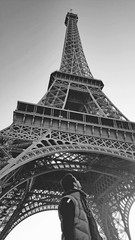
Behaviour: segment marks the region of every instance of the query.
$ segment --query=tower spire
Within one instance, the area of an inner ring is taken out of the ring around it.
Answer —
[[[92,73],[91,73],[86,60],[83,50],[79,34],[77,26],[78,17],[77,14],[72,13],[71,9],[70,12],[67,13],[65,20],[65,24],[67,28],[66,31],[65,39],[62,57],[60,69],[61,72],[67,73],[80,76],[91,78],[93,78]]]

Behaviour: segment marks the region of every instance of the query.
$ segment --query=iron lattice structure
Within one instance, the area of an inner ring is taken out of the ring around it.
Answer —
[[[8,127],[0,132],[0,239],[3,240],[16,225],[26,218],[38,212],[57,209],[62,193],[59,181],[66,172],[73,172],[77,178],[81,181],[83,188],[89,195],[89,202],[103,239],[112,240],[131,240],[129,229],[129,214],[131,207],[135,200],[135,123],[129,121],[113,104],[102,91],[104,85],[102,81],[95,79],[92,75],[85,58],[80,39],[77,26],[78,16],[70,11],[66,17],[65,23],[66,27],[66,33],[60,71],[56,71],[51,74],[47,92],[39,102],[38,104],[33,104],[19,101],[13,115],[13,123]]]

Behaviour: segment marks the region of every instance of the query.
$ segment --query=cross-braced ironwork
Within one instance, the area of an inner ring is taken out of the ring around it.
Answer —
[[[89,77],[93,77],[91,73],[87,63],[85,57],[81,43],[81,42],[78,30],[77,25],[78,18],[77,15],[73,14],[71,12],[67,14],[65,21],[65,25],[67,26],[65,38],[64,46],[61,64],[60,69],[61,72],[72,74],[79,76]]]
[[[107,97],[102,90],[104,86],[102,81],[94,78],[90,71],[84,55],[77,27],[78,16],[71,12],[66,15],[65,24],[67,28],[61,64],[60,71],[56,71],[51,74],[47,92],[37,104],[33,104],[19,101],[13,116],[13,123],[8,127],[0,132],[0,239],[4,240],[11,230],[24,219],[38,212],[57,209],[62,194],[62,190],[59,183],[62,176],[67,172],[72,172],[78,177],[89,196],[89,202],[98,225],[100,233],[104,239],[111,240],[131,240],[129,228],[129,214],[131,207],[135,200],[135,123],[128,120]]]

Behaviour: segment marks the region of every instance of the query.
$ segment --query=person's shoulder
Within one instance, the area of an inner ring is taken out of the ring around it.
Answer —
[[[74,213],[74,209],[75,207],[73,201],[68,197],[64,197],[64,199],[63,197],[59,205],[59,211],[63,216],[63,214],[70,215],[73,211]]]
[[[66,198],[66,196],[62,198],[61,203],[62,204],[67,204],[72,203],[72,199],[71,198],[67,196]]]
[[[59,209],[69,209],[74,207],[74,203],[73,203],[72,199],[69,199],[71,198],[67,196],[67,197],[62,198],[59,205]]]

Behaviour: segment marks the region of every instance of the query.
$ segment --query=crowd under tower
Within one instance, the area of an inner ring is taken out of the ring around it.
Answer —
[[[40,101],[36,104],[18,101],[16,109],[13,114],[13,123],[8,127],[0,131],[0,239],[4,240],[13,228],[23,220],[28,217],[39,212],[52,209],[57,210],[58,205],[62,194],[62,190],[59,182],[66,172],[72,172],[81,181],[83,188],[89,195],[89,203],[103,239],[110,240],[131,240],[129,228],[129,212],[135,200],[135,123],[128,120],[109,99],[102,90],[104,86],[102,81],[94,78],[88,65],[84,54],[77,26],[78,18],[76,14],[69,12],[66,16],[65,22],[66,28],[66,32],[60,70],[53,72],[50,76],[47,92]]]

